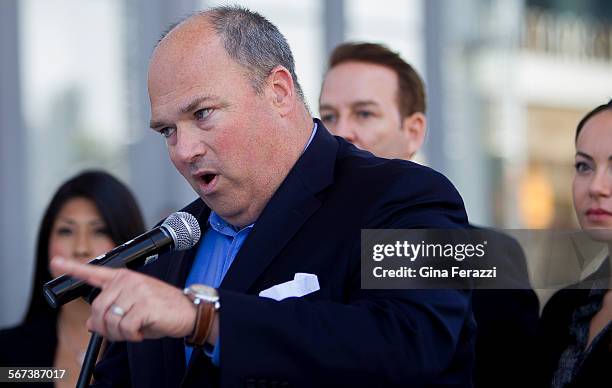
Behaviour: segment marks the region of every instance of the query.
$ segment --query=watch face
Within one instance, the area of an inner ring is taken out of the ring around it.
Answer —
[[[205,285],[199,284],[194,284],[189,287],[189,292],[197,298],[207,301],[212,302],[216,302],[218,299],[218,295],[217,290],[211,287]]]
[[[191,291],[195,294],[199,294],[210,295],[212,290],[214,293],[214,289],[205,285],[199,284],[194,284],[189,287]]]

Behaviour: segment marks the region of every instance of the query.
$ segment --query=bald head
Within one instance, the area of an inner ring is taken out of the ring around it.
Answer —
[[[150,95],[155,94],[151,92],[151,88],[160,83],[167,83],[173,81],[173,78],[183,75],[193,74],[194,69],[203,64],[206,58],[197,54],[206,52],[210,48],[223,48],[216,34],[208,24],[203,20],[189,20],[176,27],[159,42],[152,55],[149,66],[149,87]]]
[[[261,29],[257,23],[249,23],[238,20],[246,15],[265,25],[270,23],[249,11],[232,9],[224,14],[218,14],[219,10],[193,15],[174,27],[158,44],[150,62],[148,85],[151,104],[151,127],[165,137],[170,158],[175,166],[209,207],[229,223],[238,227],[253,223],[298,159],[312,131],[312,120],[300,96],[290,70],[267,54],[262,63],[248,57],[250,48],[264,51],[265,41],[250,42],[248,36],[240,36],[238,40],[228,38],[236,35],[235,30],[250,32]],[[273,26],[263,32],[281,35]]]
[[[236,6],[224,6],[196,12],[186,17],[172,26],[168,31],[163,34],[158,46],[170,35],[177,30],[187,26],[200,25],[209,27],[219,38],[228,55],[243,67],[252,84],[256,91],[260,92],[265,79],[276,66],[282,66],[291,74],[299,98],[304,102],[304,96],[296,74],[293,56],[289,46],[285,38],[276,27],[261,15],[244,8]]]

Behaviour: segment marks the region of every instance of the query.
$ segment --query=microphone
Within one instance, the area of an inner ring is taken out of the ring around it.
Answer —
[[[198,242],[201,234],[198,222],[194,216],[185,212],[175,212],[165,219],[161,225],[91,260],[87,264],[117,268],[125,266],[132,269],[149,263],[154,260],[151,256],[156,254],[174,250],[178,251],[190,249]],[[44,296],[51,307],[57,308],[79,297],[90,295],[90,300],[93,287],[82,281],[65,274],[46,283],[43,287]]]

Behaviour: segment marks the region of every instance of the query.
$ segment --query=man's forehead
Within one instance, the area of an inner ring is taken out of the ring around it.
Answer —
[[[220,39],[216,33],[209,24],[206,18],[201,16],[196,15],[180,24],[169,32],[158,44],[155,49],[151,58],[150,65],[150,71],[156,70],[159,67],[163,67],[165,63],[173,66],[195,56],[202,56],[207,50],[217,50],[221,48]]]
[[[353,93],[357,90],[362,90],[366,93],[370,90],[382,87],[388,90],[390,85],[393,85],[393,89],[399,88],[398,75],[392,70],[384,66],[370,63],[360,62],[352,62],[341,63],[331,68],[326,75],[323,86],[323,92],[349,93]]]
[[[166,34],[160,41],[156,47],[157,48],[172,44],[180,43],[187,43],[196,42],[200,40],[206,41],[216,35],[215,31],[210,24],[208,19],[205,15],[197,14],[199,15],[194,15],[178,24],[169,31]]]
[[[187,34],[183,36],[178,35],[168,36],[168,40],[161,43],[156,49],[149,65],[148,84],[150,94],[166,94],[169,90],[181,89],[208,80],[216,82],[218,77],[222,77],[225,70],[232,67],[230,60],[219,40],[214,34],[204,35],[200,34],[192,35]]]
[[[340,108],[344,106],[348,108],[355,109],[377,107],[381,106],[382,102],[374,98],[363,98],[356,96],[347,96],[347,98],[342,100],[328,99],[321,99],[320,104],[320,109],[336,109]]]
[[[348,62],[347,67],[342,64],[333,67],[325,77],[319,101],[321,109],[331,106],[339,107],[342,106],[354,108],[392,103],[395,103],[399,85],[397,77],[393,71],[382,66],[360,63]]]
[[[335,78],[344,78],[357,81],[356,76],[368,78],[384,79],[390,81],[397,82],[398,78],[397,73],[392,69],[386,66],[379,64],[370,62],[349,60],[349,61],[339,63],[331,68],[328,73]]]

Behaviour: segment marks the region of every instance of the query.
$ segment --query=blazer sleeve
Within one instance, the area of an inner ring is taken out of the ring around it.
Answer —
[[[127,388],[132,386],[131,382],[126,344],[125,342],[111,342],[108,346],[103,355],[103,357],[96,365],[93,376],[93,382],[90,386],[95,388],[110,387],[123,387]]]

